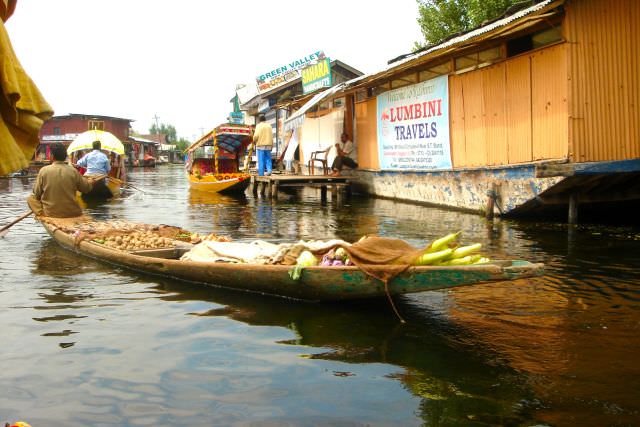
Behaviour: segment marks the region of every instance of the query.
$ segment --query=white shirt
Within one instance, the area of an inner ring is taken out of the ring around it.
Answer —
[[[353,159],[354,153],[354,145],[351,140],[347,139],[347,141],[343,143],[341,140],[337,142],[344,153],[349,157]],[[328,155],[329,158],[337,157],[338,152],[334,143],[330,148]]]

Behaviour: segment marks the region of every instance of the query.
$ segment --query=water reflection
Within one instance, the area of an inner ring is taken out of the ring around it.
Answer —
[[[300,192],[295,200],[205,195],[189,191],[182,169],[161,167],[151,171],[133,170],[130,180],[146,193],[88,208],[91,216],[178,225],[201,233],[216,232],[240,240],[263,238],[274,241],[339,237],[351,242],[368,233],[404,238],[417,247],[452,231],[463,230],[462,242],[480,242],[491,258],[521,258],[547,264],[545,277],[406,296],[395,301],[407,324],[401,326],[385,300],[336,304],[307,304],[154,278],[87,259],[60,248],[31,220],[24,220],[0,244],[1,295],[0,336],[6,350],[0,358],[11,394],[0,397],[1,412],[44,425],[52,418],[72,424],[105,425],[169,424],[219,425],[269,421],[282,425],[536,425],[633,425],[639,413],[640,370],[635,361],[640,351],[636,325],[640,324],[638,254],[640,234],[633,228],[580,226],[569,230],[562,224],[501,221],[487,222],[478,216],[356,196],[341,203],[320,204],[317,194]],[[3,186],[0,179],[0,215],[4,220],[21,214],[28,191],[20,181]]]
[[[420,399],[421,417],[428,425],[459,424],[470,422],[491,424],[500,419],[521,422],[529,419],[533,397],[525,377],[499,361],[498,354],[478,352],[476,348],[461,346],[460,341],[465,332],[429,310],[416,311],[411,309],[411,303],[405,300],[399,301],[399,308],[407,317],[408,325],[400,325],[385,301],[354,302],[341,304],[317,304],[295,303],[279,299],[221,290],[179,285],[163,280],[158,288],[171,293],[164,298],[170,301],[193,300],[205,300],[216,304],[215,308],[190,314],[196,316],[223,316],[254,326],[282,326],[294,332],[297,338],[280,342],[285,345],[306,346],[310,349],[321,349],[309,355],[300,355],[312,359],[331,360],[355,364],[385,363],[403,367],[402,372],[389,376],[401,382],[406,389]],[[352,372],[346,370],[333,372],[337,376],[352,376]]]

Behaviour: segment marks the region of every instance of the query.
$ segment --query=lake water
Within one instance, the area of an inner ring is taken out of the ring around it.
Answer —
[[[489,223],[476,215],[362,197],[320,204],[320,194],[310,191],[274,202],[258,197],[235,198],[190,192],[181,167],[165,166],[131,172],[130,181],[146,193],[130,192],[126,198],[87,208],[93,217],[177,225],[204,234],[215,232],[243,242],[258,239],[273,241],[340,238],[352,241],[367,233],[402,238],[418,247],[449,232],[463,230],[462,243],[483,242],[485,253],[494,258],[518,258],[547,264],[544,277],[397,297],[396,306],[407,322],[401,325],[385,300],[335,304],[311,304],[164,280],[110,266],[61,249],[31,217],[13,227],[0,246],[0,422],[23,420],[35,427],[56,425],[127,426],[215,425],[254,426],[348,426],[637,425],[640,420],[640,234],[639,228],[584,225],[572,229],[562,224],[502,221]],[[4,224],[24,212],[34,179],[0,179],[0,224]]]

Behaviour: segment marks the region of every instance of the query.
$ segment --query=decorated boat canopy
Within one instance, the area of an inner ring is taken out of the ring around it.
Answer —
[[[247,147],[252,141],[252,131],[251,126],[247,125],[231,124],[224,124],[218,126],[206,134],[187,148],[186,153],[192,153],[199,148],[207,146],[211,146],[218,147],[216,151],[220,151],[235,155]]]

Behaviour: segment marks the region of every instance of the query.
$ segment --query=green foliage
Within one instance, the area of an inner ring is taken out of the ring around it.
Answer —
[[[173,125],[167,124],[162,123],[157,127],[155,123],[149,129],[150,134],[162,134],[166,135],[166,140],[167,144],[177,144],[177,133],[175,128]]]
[[[534,3],[533,1],[511,0],[417,0],[419,11],[418,22],[424,37],[424,42],[417,42],[415,47],[418,49],[424,46],[439,43],[451,35],[467,31],[479,26],[484,22],[500,17],[508,8],[517,3]]]
[[[180,138],[175,144],[177,149],[181,151],[184,151],[190,144],[191,143],[187,140],[183,138]]]

